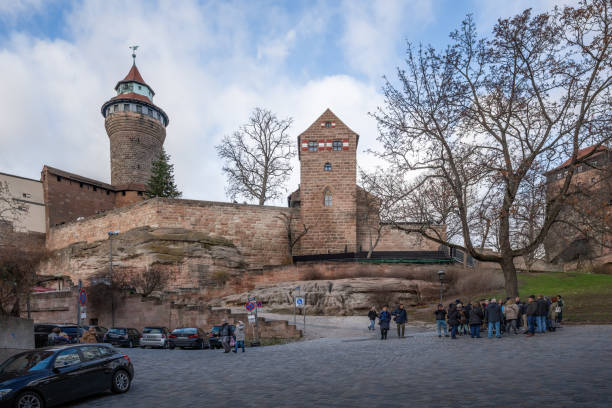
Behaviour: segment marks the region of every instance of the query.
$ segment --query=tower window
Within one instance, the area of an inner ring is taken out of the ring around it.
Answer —
[[[106,190],[106,195],[110,195],[110,190]]]
[[[83,184],[81,181],[79,184],[80,189],[81,188],[83,188]]]
[[[341,151],[343,146],[343,142],[340,140],[334,140],[332,144],[332,147],[334,151]]]
[[[124,191],[122,191],[122,196],[125,196],[126,194],[126,192]]]
[[[332,166],[331,163],[327,162],[328,163],[325,163],[324,167],[324,171],[330,171],[332,170]]]
[[[118,104],[115,104],[113,107],[113,112],[117,112],[118,110]]]
[[[318,149],[318,142],[316,141],[309,141],[308,144],[308,150],[311,151],[317,151]]]
[[[326,190],[324,194],[324,206],[327,207],[331,207],[332,205],[332,195],[330,191],[328,190]]]
[[[97,187],[95,186],[93,186],[93,191],[97,191]]]
[[[123,109],[125,111],[130,111],[130,105],[128,104],[124,104]]]
[[[57,176],[57,181],[60,182],[61,182],[61,177],[59,176]]]
[[[138,89],[140,90],[143,88],[139,85],[138,84]]]
[[[325,128],[330,128],[332,127],[332,123],[330,121],[326,121],[325,124]]]
[[[142,107],[141,105],[137,105],[136,108],[136,110],[137,112],[142,114]]]

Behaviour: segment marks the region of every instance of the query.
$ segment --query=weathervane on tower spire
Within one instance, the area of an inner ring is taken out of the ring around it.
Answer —
[[[133,63],[135,66],[136,51],[139,47],[138,45],[134,45],[129,47],[132,51]]]

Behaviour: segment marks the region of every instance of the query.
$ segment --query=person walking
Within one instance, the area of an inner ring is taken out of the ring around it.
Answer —
[[[456,334],[459,323],[459,313],[457,309],[457,304],[452,302],[449,306],[448,313],[448,323],[450,327],[451,331],[451,337],[452,339],[456,339]]]
[[[449,337],[449,335],[447,331],[446,316],[447,313],[442,304],[438,304],[437,310],[433,311],[436,319],[436,324],[438,336],[440,338],[442,337],[441,332],[441,328],[445,329],[444,330],[444,335],[445,337]]]
[[[470,333],[471,338],[481,338],[480,333],[481,326],[484,318],[484,313],[479,302],[472,306],[471,310],[469,315]]]
[[[403,304],[399,304],[398,308],[393,312],[395,323],[396,321],[398,338],[405,338],[405,327],[407,320],[407,313],[404,308]]]
[[[537,317],[538,305],[533,294],[528,298],[528,302],[526,308],[526,312],[528,324],[528,330],[527,337],[533,337],[535,332],[535,328],[537,321]]]
[[[235,338],[235,346],[233,350],[234,353],[237,353],[239,347],[243,349],[242,350],[243,354],[245,351],[245,325],[242,321],[238,321],[238,323],[235,327],[235,332],[234,330]]]
[[[387,306],[384,306],[383,309],[379,315],[379,323],[381,334],[381,340],[386,340],[387,338],[388,331],[390,327],[391,315],[388,310]]]
[[[376,311],[375,307],[372,307],[368,313],[368,317],[370,321],[370,326],[369,324],[368,330],[373,331],[375,330],[375,322],[378,315]]]
[[[231,326],[228,324],[227,319],[223,319],[222,324],[219,331],[221,338],[222,345],[224,350],[224,353],[229,353],[231,349],[230,343],[232,334]]]
[[[91,327],[82,335],[81,342],[84,343],[93,344],[98,342],[96,337],[96,333],[95,328]]]
[[[505,305],[504,311],[506,328],[505,331],[506,333],[510,334],[510,330],[512,329],[515,335],[518,334],[518,330],[517,323],[519,312],[519,307],[512,299],[508,299]]]
[[[549,313],[547,317],[550,324],[549,330],[554,332],[556,329],[557,323],[557,319],[558,301],[557,297],[553,297],[551,300],[551,304],[549,308]]]
[[[495,330],[496,336],[497,338],[501,338],[500,326],[501,318],[501,310],[498,304],[495,299],[492,299],[486,309],[487,313],[488,325],[488,338],[493,338],[493,330]]]
[[[548,305],[546,301],[541,294],[538,295],[536,303],[537,303],[537,332],[542,333],[546,333],[546,321],[548,313]]]

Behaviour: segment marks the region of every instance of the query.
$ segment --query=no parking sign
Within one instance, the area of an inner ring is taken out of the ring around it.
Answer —
[[[245,304],[245,308],[250,312],[254,310],[255,306],[256,305],[252,302],[248,302]]]

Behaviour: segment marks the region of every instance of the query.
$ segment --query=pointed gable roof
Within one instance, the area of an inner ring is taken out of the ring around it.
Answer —
[[[335,127],[345,128],[347,130],[359,137],[359,135],[342,122],[328,107],[307,129],[298,136],[300,136],[305,133],[311,131],[320,129],[321,123],[328,122],[336,123]]]
[[[124,79],[120,81],[116,84],[115,90],[117,90],[120,85],[120,84],[130,82],[135,82],[148,87],[154,95],[155,93],[151,87],[145,82],[140,73],[136,65],[134,64],[133,64],[130,70]]]

